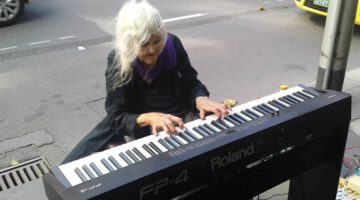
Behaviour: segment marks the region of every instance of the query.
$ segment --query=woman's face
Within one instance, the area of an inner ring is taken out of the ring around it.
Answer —
[[[138,55],[139,60],[144,64],[147,66],[151,66],[155,64],[156,64],[159,54],[160,56],[161,50],[161,38],[153,35],[148,39],[148,41],[141,45],[140,51]]]

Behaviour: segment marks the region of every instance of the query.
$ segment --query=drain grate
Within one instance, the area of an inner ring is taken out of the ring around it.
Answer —
[[[48,173],[50,168],[48,163],[47,162],[44,158],[45,157],[39,157],[14,166],[0,170],[0,192],[10,189],[17,186],[25,184],[32,181],[40,178],[46,173]]]

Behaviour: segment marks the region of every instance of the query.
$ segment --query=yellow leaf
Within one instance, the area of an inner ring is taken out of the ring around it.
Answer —
[[[224,102],[224,104],[228,106],[229,107],[234,107],[237,103],[237,101],[232,99],[225,99]]]
[[[19,161],[15,160],[11,160],[11,164],[10,162],[11,166],[13,166],[20,164],[19,163]]]

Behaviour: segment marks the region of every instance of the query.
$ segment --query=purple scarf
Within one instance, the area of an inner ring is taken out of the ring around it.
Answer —
[[[145,79],[153,79],[158,77],[163,69],[168,70],[173,70],[176,66],[176,52],[173,44],[173,40],[171,36],[169,35],[168,35],[163,51],[161,52],[155,65],[148,72],[148,69],[143,66],[142,62],[138,59],[135,60],[133,67],[137,72],[139,75]]]

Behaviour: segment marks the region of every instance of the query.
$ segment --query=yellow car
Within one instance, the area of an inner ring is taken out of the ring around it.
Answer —
[[[301,9],[317,14],[325,16],[327,15],[327,11],[329,3],[330,0],[295,0],[296,6],[300,8]],[[355,20],[355,24],[360,25],[360,0],[357,7],[356,17]]]

